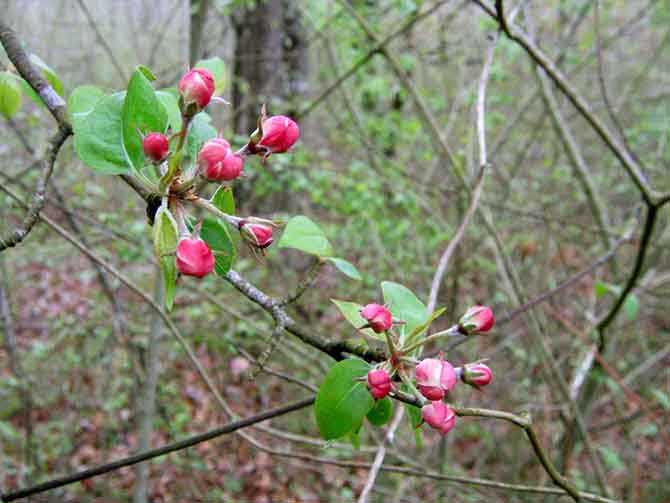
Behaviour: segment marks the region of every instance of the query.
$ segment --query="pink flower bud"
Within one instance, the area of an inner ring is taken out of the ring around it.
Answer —
[[[180,239],[177,247],[176,256],[176,262],[178,271],[182,274],[201,278],[213,271],[215,260],[213,254],[208,245],[201,238],[187,238]]]
[[[243,158],[231,152],[229,143],[225,140],[221,138],[214,138],[205,142],[200,151],[198,157],[199,164],[204,177],[212,181],[228,181],[233,180],[239,176],[245,163]]]
[[[262,123],[263,135],[259,144],[268,148],[273,153],[281,153],[285,152],[296,143],[300,134],[300,129],[296,122],[285,116],[274,116],[267,119]]]
[[[222,165],[219,180],[227,181],[231,181],[239,177],[243,169],[244,165],[244,158],[236,154],[231,151],[225,158]]]
[[[367,376],[367,386],[370,392],[375,399],[381,399],[387,396],[391,390],[392,385],[390,376],[386,370],[382,369],[376,369],[370,371]]]
[[[493,376],[490,368],[486,365],[482,363],[474,363],[476,364],[465,365],[461,377],[462,381],[477,388],[485,386],[491,382]]]
[[[185,74],[181,79],[178,85],[178,89],[186,106],[194,103],[201,109],[207,106],[211,99],[215,89],[215,83],[212,75],[207,69],[194,68]]]
[[[393,322],[392,314],[390,312],[385,306],[375,303],[364,306],[360,311],[361,317],[367,321],[370,328],[377,333],[382,333],[391,329]]]
[[[169,153],[169,142],[166,136],[160,133],[154,132],[147,135],[143,138],[143,149],[146,156],[155,162],[159,162],[165,159]]]
[[[269,247],[273,241],[273,229],[268,225],[257,223],[253,223],[242,220],[239,225],[239,229],[243,238],[253,246],[257,248],[262,249]]]
[[[458,323],[460,333],[467,335],[479,333],[484,333],[488,331],[493,327],[495,322],[492,310],[486,306],[473,306],[462,316]]]
[[[441,359],[426,358],[415,367],[415,375],[418,389],[428,400],[440,400],[445,397],[445,392],[453,388],[457,380],[456,372],[450,363]]]
[[[431,427],[438,430],[442,435],[446,435],[453,427],[455,422],[456,417],[454,411],[446,404],[440,401],[434,401],[422,407],[421,411],[423,420]]]

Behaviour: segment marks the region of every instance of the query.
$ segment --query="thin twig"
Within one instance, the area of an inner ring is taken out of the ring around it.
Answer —
[[[545,302],[569,287],[573,285],[583,278],[591,274],[600,267],[611,260],[623,244],[630,241],[633,229],[632,226],[624,236],[617,240],[609,252],[598,258],[582,270],[564,281],[554,288],[526,302],[517,308],[501,317],[496,320],[496,325],[500,326],[508,323],[515,319],[520,315],[539,304]]]
[[[404,407],[398,407],[394,417],[378,449],[363,489],[358,499],[358,503],[366,503],[369,495],[375,484],[376,479],[384,460],[386,453],[386,444],[392,444],[395,433],[401,423],[404,413]]]
[[[38,180],[33,194],[31,203],[26,209],[26,214],[21,223],[11,231],[8,235],[0,237],[0,251],[13,247],[22,242],[30,232],[37,221],[41,210],[44,204],[47,185],[52,174],[58,153],[71,132],[68,128],[61,126],[56,134],[49,142],[44,160],[40,162],[42,172]]]
[[[319,257],[315,257],[313,262],[305,276],[299,283],[293,293],[278,301],[278,305],[282,307],[297,301],[305,292],[308,289],[313,285],[317,278],[322,267],[325,263],[325,260]]]
[[[480,168],[470,199],[470,204],[464,216],[458,229],[440,258],[437,268],[432,280],[427,308],[429,312],[433,312],[436,306],[440,287],[451,257],[462,239],[466,229],[479,204],[485,178],[485,172],[488,164],[487,155],[485,129],[485,108],[486,88],[493,59],[494,52],[499,37],[496,33],[495,39],[487,51],[484,65],[478,87],[477,108],[477,122]]]
[[[647,208],[647,213],[641,238],[633,269],[628,279],[619,296],[610,309],[599,321],[597,325],[599,351],[602,352],[606,346],[605,332],[611,323],[612,323],[623,306],[629,294],[635,286],[642,272],[644,262],[654,228],[657,218],[659,207],[652,206]]]
[[[570,101],[617,158],[648,204],[655,204],[660,195],[655,193],[649,186],[645,176],[637,163],[619,143],[599,117],[593,112],[589,104],[560,70],[553,61],[548,58],[534,43],[528,36],[507,20],[504,9],[503,0],[495,0],[495,12],[480,2],[477,2],[484,11],[498,22],[508,37],[519,44],[527,53],[547,74]]]
[[[125,72],[114,54],[112,49],[105,39],[97,25],[97,24],[91,13],[83,0],[76,0],[79,6],[85,15],[86,18],[96,37],[106,53],[121,79],[125,82],[127,79]]]
[[[383,39],[378,41],[365,55],[354,63],[344,72],[336,78],[334,82],[330,85],[316,98],[296,114],[297,119],[303,118],[307,115],[321,103],[371,59],[376,54],[384,50],[387,45],[394,39],[411,29],[415,24],[431,15],[449,0],[440,0],[424,12],[411,17],[396,30]]]
[[[233,432],[272,418],[282,416],[291,412],[310,406],[314,401],[316,397],[311,397],[240,420],[231,422],[223,426],[198,435],[124,458],[63,477],[54,479],[28,488],[2,495],[0,499],[3,503],[7,503],[48,491],[113,471],[193,446]]]

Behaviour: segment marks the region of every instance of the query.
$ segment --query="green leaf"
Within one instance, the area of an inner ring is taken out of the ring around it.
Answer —
[[[57,94],[63,97],[64,95],[64,89],[62,83],[60,79],[52,68],[43,61],[40,57],[35,54],[31,54],[29,58],[32,64],[38,68]]]
[[[133,168],[138,172],[144,165],[145,159],[140,132],[144,134],[151,132],[165,132],[168,121],[166,110],[157,97],[152,85],[141,69],[136,69],[130,79],[122,113],[123,137],[123,144],[128,158]]]
[[[333,366],[327,374],[317,394],[315,405],[315,416],[322,437],[327,440],[339,438],[359,428],[364,418],[374,405],[374,400],[366,387],[365,383],[355,379],[365,377],[371,368],[364,360],[352,358],[340,362]]]
[[[429,316],[426,306],[419,300],[413,292],[401,284],[390,282],[382,282],[381,286],[383,293],[385,302],[395,318],[405,321],[403,332],[405,334],[411,334],[418,327],[425,323]],[[405,339],[403,334],[400,342],[403,344]]]
[[[386,397],[381,400],[376,401],[375,405],[370,412],[366,416],[370,423],[376,426],[382,426],[390,420],[392,413],[393,408],[391,399],[388,397]]]
[[[8,72],[2,72],[0,75],[0,113],[9,119],[20,109],[22,101],[21,86]]]
[[[168,311],[172,310],[176,289],[177,270],[174,255],[178,242],[178,234],[177,225],[169,210],[163,206],[157,211],[154,222],[154,250],[159,260],[160,268],[163,274],[165,293],[165,306]]]
[[[327,257],[332,255],[332,248],[330,243],[321,229],[311,220],[303,215],[293,217],[289,220],[278,244],[279,248],[294,248],[310,254],[322,257]]]
[[[74,146],[81,160],[89,167],[104,174],[129,174],[129,167],[123,146],[122,135],[122,112],[125,93],[116,93],[98,101],[92,111],[85,116],[73,122],[74,134]]]
[[[203,143],[208,140],[217,136],[217,132],[215,128],[210,125],[211,117],[204,112],[199,112],[193,119],[189,128],[186,144],[186,149],[189,159],[195,160],[200,149]]]
[[[236,250],[231,237],[225,224],[217,219],[205,216],[200,233],[201,238],[207,243],[214,254],[215,258],[215,272],[220,276],[224,276],[231,268],[236,255]]]
[[[92,111],[95,106],[104,96],[104,92],[96,86],[88,85],[84,85],[76,88],[72,91],[68,99],[67,105],[68,115],[70,120],[73,124],[80,120],[84,120],[88,114]]]
[[[357,329],[367,323],[360,315],[359,311],[363,306],[359,304],[347,301],[342,301],[334,299],[330,299],[332,301],[350,324]],[[367,329],[360,330],[364,335],[381,340],[385,340],[384,334],[377,334],[372,329],[366,328]]]
[[[632,321],[636,319],[639,311],[639,300],[636,295],[631,293],[627,296],[625,302],[624,300],[623,308],[626,315],[629,320]]]
[[[181,111],[180,111],[177,97],[171,92],[160,90],[162,91],[156,91],[156,96],[165,109],[167,116],[167,120],[172,133],[178,133],[182,127],[182,120]]]
[[[405,339],[405,344],[407,345],[412,344],[415,340],[419,338],[421,334],[429,328],[433,321],[443,314],[446,310],[446,308],[440,308],[432,313],[429,317],[427,321],[416,327]]]
[[[211,199],[212,204],[225,213],[230,215],[234,215],[236,210],[235,206],[235,202],[233,193],[232,188],[221,184],[214,194]]]
[[[208,70],[211,72],[215,83],[215,90],[214,95],[218,96],[223,92],[225,85],[225,63],[221,58],[217,57],[201,60],[195,64],[194,68],[200,68]]]
[[[147,67],[143,65],[137,65],[137,70],[141,72],[146,78],[147,80],[151,81],[155,81],[156,77],[154,73]]]
[[[362,278],[359,272],[355,266],[349,262],[343,259],[339,258],[331,257],[326,258],[331,261],[335,266],[338,269],[347,276],[355,280],[361,280]]]

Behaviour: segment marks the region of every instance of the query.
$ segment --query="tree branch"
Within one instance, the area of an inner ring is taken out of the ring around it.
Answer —
[[[33,194],[31,203],[27,208],[26,214],[21,223],[6,236],[0,237],[0,252],[8,248],[13,247],[22,242],[31,230],[37,221],[44,204],[47,185],[53,171],[58,152],[71,133],[69,128],[61,125],[56,134],[49,142],[44,160],[40,161],[42,174],[38,180]]]
[[[617,158],[620,162],[648,204],[654,205],[659,197],[649,186],[645,176],[637,163],[619,143],[606,126],[592,110],[588,103],[567,79],[553,61],[548,58],[534,43],[530,38],[515,26],[509,23],[505,15],[503,0],[496,0],[495,4],[496,10],[495,12],[481,3],[477,2],[487,14],[495,19],[509,38],[519,44],[527,53],[547,74],[575,107]]]
[[[236,431],[266,420],[284,415],[291,412],[305,408],[313,404],[315,397],[311,397],[240,420],[231,422],[219,428],[153,449],[63,477],[57,478],[32,487],[5,494],[0,497],[0,501],[7,503],[51,490],[117,470],[124,467],[129,466],[193,446]]]

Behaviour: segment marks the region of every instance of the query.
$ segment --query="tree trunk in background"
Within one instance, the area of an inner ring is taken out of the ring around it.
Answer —
[[[202,41],[205,23],[207,18],[207,14],[212,0],[190,0],[190,27],[189,50],[189,64],[192,68],[202,55]]]
[[[233,106],[235,111],[233,126],[236,133],[247,135],[255,129],[261,105],[267,103],[271,114],[273,98],[281,95],[282,85],[282,15],[282,0],[267,0],[239,9],[232,18],[236,39],[236,49],[234,55]]]
[[[287,101],[287,108],[284,114],[290,116],[295,116],[307,91],[308,59],[307,35],[299,8],[295,0],[284,0],[284,36],[283,40],[284,58],[287,78],[284,90],[284,96]]]

